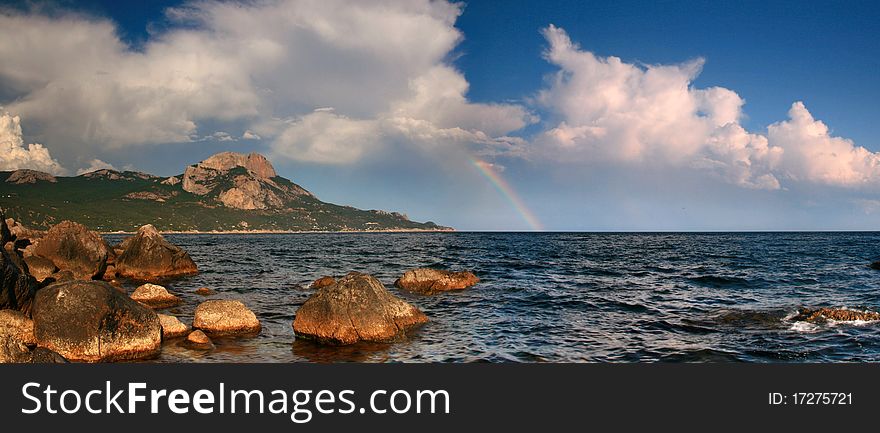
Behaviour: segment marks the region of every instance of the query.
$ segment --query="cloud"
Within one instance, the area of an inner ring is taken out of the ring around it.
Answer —
[[[254,132],[250,130],[246,130],[242,135],[241,139],[246,140],[259,140],[261,139],[260,135],[259,135]]]
[[[116,170],[116,168],[111,164],[96,158],[91,160],[88,167],[77,170],[77,175],[80,175],[103,169]]]
[[[769,125],[766,134],[746,131],[740,124],[744,100],[733,91],[722,87],[695,88],[692,83],[700,72],[704,62],[698,59],[676,65],[639,65],[627,63],[616,57],[599,57],[573,43],[564,30],[551,25],[543,31],[549,45],[545,53],[546,60],[560,68],[547,87],[539,92],[535,100],[553,114],[557,121],[535,138],[535,152],[560,161],[617,163],[625,167],[667,167],[671,169],[692,168],[706,171],[733,184],[748,188],[773,190],[783,188],[786,182],[806,182],[839,187],[880,186],[880,155],[855,145],[851,140],[832,136],[824,123],[814,119],[802,102],[794,102],[789,113],[789,119]]]
[[[447,62],[463,35],[454,25],[462,10],[462,4],[427,0],[382,0],[368,3],[354,0],[321,1],[266,1],[246,3],[193,1],[167,11],[168,29],[152,35],[140,50],[133,50],[120,40],[114,24],[108,20],[78,16],[47,17],[36,14],[0,14],[0,84],[16,92],[6,101],[0,101],[36,126],[33,132],[66,160],[137,145],[199,141],[207,134],[199,130],[220,125],[233,136],[249,139],[260,137],[280,155],[293,160],[332,163],[351,163],[377,139],[345,144],[330,144],[336,139],[369,133],[391,118],[430,122],[437,131],[455,128],[490,137],[506,135],[533,121],[533,116],[518,104],[474,104],[466,99],[468,81]],[[313,115],[315,107],[333,107],[334,116]],[[326,151],[342,151],[342,155],[330,158]],[[310,134],[313,144],[295,133]],[[344,133],[320,128],[343,127]]]
[[[19,116],[14,117],[7,113],[0,110],[0,170],[9,171],[20,169],[32,169],[58,175],[65,174],[66,170],[51,156],[48,150],[40,144],[32,144],[24,145]]]

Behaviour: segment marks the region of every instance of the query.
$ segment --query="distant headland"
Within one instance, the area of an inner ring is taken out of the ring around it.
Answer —
[[[144,224],[152,224],[160,231],[170,233],[243,233],[418,231],[450,231],[454,229],[429,222],[412,222],[405,214],[380,210],[366,210],[323,202],[306,189],[277,174],[273,166],[263,155],[222,152],[187,167],[182,174],[166,178],[140,172],[103,169],[72,177],[59,177],[33,170],[0,171],[0,204],[11,217],[28,227],[45,229],[64,220],[76,221],[100,232],[132,232]]]

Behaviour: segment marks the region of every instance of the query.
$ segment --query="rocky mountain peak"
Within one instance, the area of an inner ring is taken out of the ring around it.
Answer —
[[[214,155],[200,163],[187,167],[182,179],[182,188],[186,191],[198,195],[216,194],[216,199],[226,207],[249,210],[283,209],[292,201],[303,196],[313,196],[309,192],[295,184],[278,176],[271,164],[264,156],[256,153],[244,154],[232,152],[223,152]]]
[[[278,176],[273,167],[266,157],[260,154],[256,153],[245,154],[233,152],[222,152],[212,156],[198,164],[197,166],[225,172],[237,167],[244,167],[256,177],[264,179],[269,179]]]
[[[55,177],[49,173],[28,169],[19,169],[14,171],[7,177],[6,182],[17,184],[34,184],[40,181],[44,181],[54,183],[57,181]]]

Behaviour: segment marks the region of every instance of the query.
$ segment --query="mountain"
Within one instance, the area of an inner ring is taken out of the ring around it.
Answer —
[[[411,221],[403,214],[378,210],[364,210],[323,202],[309,191],[276,173],[273,166],[263,155],[222,152],[186,168],[183,174],[166,178],[140,172],[103,169],[72,177],[53,176],[33,170],[0,171],[0,205],[8,215],[28,227],[44,229],[63,220],[73,220],[100,231],[133,231],[148,222],[163,231],[311,231],[452,230],[430,222],[422,223]]]

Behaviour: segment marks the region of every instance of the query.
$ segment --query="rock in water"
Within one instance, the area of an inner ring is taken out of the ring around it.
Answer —
[[[132,299],[151,308],[157,309],[173,307],[179,305],[181,301],[180,298],[168,292],[164,286],[148,283],[140,286],[130,295]]]
[[[213,290],[207,287],[202,287],[195,290],[195,293],[202,296],[210,296],[216,294],[216,291]]]
[[[875,270],[880,270],[880,261],[874,261],[868,266],[871,268]]]
[[[135,236],[123,241],[124,251],[117,257],[115,265],[117,275],[142,280],[154,280],[159,278],[198,274],[196,265],[187,252],[165,240],[153,226],[148,224],[140,228]]]
[[[164,340],[180,337],[188,334],[190,331],[189,327],[180,321],[177,317],[163,314],[158,314]]]
[[[26,314],[30,314],[31,304],[38,287],[37,282],[28,272],[24,261],[14,252],[9,252],[4,249],[0,249],[0,309],[11,309],[18,310]]]
[[[425,268],[418,268],[404,272],[404,275],[395,282],[395,286],[401,288],[414,292],[424,294],[432,294],[440,292],[455,290],[461,290],[477,284],[480,280],[472,272],[455,272]]]
[[[55,273],[58,269],[51,260],[38,256],[31,256],[23,258],[27,266],[30,274],[39,282],[41,282]]]
[[[99,362],[140,359],[157,355],[161,347],[161,327],[158,316],[152,310],[137,303],[105,282],[95,281],[73,281],[53,284],[38,291],[33,307],[34,331],[37,345],[55,351],[71,361]]]
[[[829,320],[840,321],[876,321],[880,320],[880,313],[868,311],[857,311],[839,308],[820,308],[816,309],[800,308],[797,315],[790,320],[794,322],[800,321],[813,322],[824,322]]]
[[[411,328],[427,322],[428,318],[416,307],[394,296],[375,278],[366,274],[352,272],[331,285],[320,289],[309,298],[297,311],[293,326],[297,338],[311,339],[321,343],[343,345],[363,341],[383,342],[394,340]]]
[[[206,334],[200,330],[195,330],[188,335],[184,343],[185,346],[191,349],[202,350],[210,350],[215,348],[214,344]]]
[[[336,283],[336,278],[329,276],[324,276],[319,278],[313,282],[310,286],[310,288],[315,290],[323,288],[331,285]]]
[[[49,229],[44,237],[36,242],[33,254],[51,260],[58,269],[71,271],[77,279],[88,280],[101,277],[105,270],[109,251],[103,239],[98,233],[91,231],[81,224],[69,221],[64,221]]]
[[[210,336],[254,335],[260,332],[262,326],[254,313],[245,306],[242,302],[234,300],[209,300],[200,304],[195,310],[193,324],[193,328],[202,330]]]

